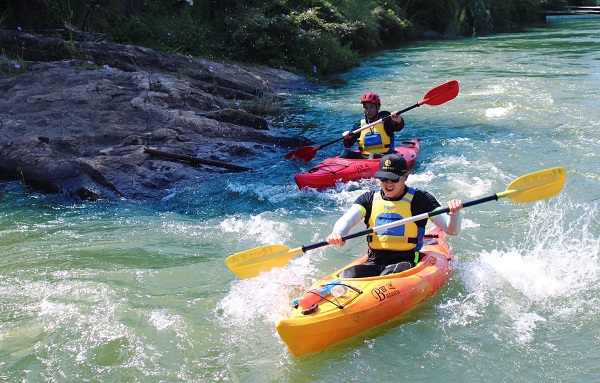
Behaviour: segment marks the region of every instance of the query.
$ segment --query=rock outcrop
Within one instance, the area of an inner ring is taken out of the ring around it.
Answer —
[[[21,180],[27,185],[43,192],[60,193],[85,199],[110,198],[151,199],[161,198],[165,187],[172,188],[179,182],[197,178],[201,173],[234,171],[226,162],[236,158],[247,166],[267,153],[275,153],[309,144],[304,138],[275,135],[270,131],[266,120],[238,108],[240,101],[268,98],[280,101],[292,93],[310,87],[304,78],[282,70],[253,68],[179,56],[168,56],[146,48],[108,43],[66,42],[62,39],[0,29],[0,44],[4,53],[11,57],[19,57],[23,66],[18,70],[19,62],[5,60],[4,67],[11,70],[0,78],[0,178],[7,180]],[[206,160],[194,163],[194,168],[184,161],[154,156],[144,151],[148,148]]]

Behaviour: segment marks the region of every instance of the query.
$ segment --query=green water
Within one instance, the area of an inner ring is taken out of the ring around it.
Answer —
[[[443,203],[456,196],[466,201],[503,191],[515,177],[558,165],[567,168],[567,182],[561,195],[537,203],[519,204],[507,199],[465,209],[461,234],[448,240],[457,260],[450,280],[434,298],[395,322],[306,357],[291,357],[275,330],[275,323],[289,312],[291,299],[300,295],[314,280],[340,267],[366,250],[364,239],[353,239],[343,248],[324,247],[293,258],[287,267],[250,279],[236,279],[223,262],[229,254],[272,243],[295,247],[323,241],[333,224],[358,195],[375,184],[371,181],[353,183],[321,193],[298,191],[291,175],[341,151],[341,145],[326,147],[310,164],[286,161],[283,152],[250,161],[253,172],[217,175],[211,184],[200,183],[167,190],[163,201],[147,206],[130,202],[71,203],[59,197],[27,193],[19,183],[0,184],[0,382],[387,382],[600,382],[600,227],[598,209],[600,191],[600,19],[552,22],[547,28],[477,39],[423,42],[368,58],[364,65],[309,94],[295,96],[287,114],[270,125],[280,133],[303,134],[322,144],[337,138],[361,116],[360,96],[367,91],[379,92],[386,110],[402,109],[420,101],[428,90],[449,80],[457,80],[461,88],[457,98],[441,106],[423,106],[406,113],[407,126],[398,139],[422,138],[422,152],[408,183],[432,192]]]

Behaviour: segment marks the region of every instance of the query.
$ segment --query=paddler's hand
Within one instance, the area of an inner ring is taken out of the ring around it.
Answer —
[[[346,140],[350,139],[351,137],[352,132],[348,131],[345,131],[342,135],[342,137]]]
[[[346,241],[344,241],[343,242],[341,233],[333,232],[326,238],[326,241],[331,245],[338,245],[341,247],[343,247],[345,245]]]
[[[392,120],[397,123],[399,124],[402,123],[402,116],[398,113],[400,112],[393,112],[391,115]]]
[[[463,205],[462,201],[458,199],[455,199],[448,202],[448,208],[450,211],[447,215],[452,216],[457,215],[459,211],[463,209]]]

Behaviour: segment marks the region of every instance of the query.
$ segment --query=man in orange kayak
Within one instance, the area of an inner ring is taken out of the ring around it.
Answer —
[[[364,112],[364,117],[355,127],[353,131],[378,120],[385,118],[382,122],[363,130],[356,134],[349,131],[344,132],[344,147],[351,148],[357,140],[360,153],[350,149],[345,149],[339,157],[346,158],[360,159],[367,158],[379,158],[388,153],[392,153],[394,149],[394,132],[400,132],[404,127],[404,121],[400,114],[394,113],[390,116],[390,112],[386,111],[379,112],[381,105],[380,97],[374,93],[366,93],[361,100]]]
[[[380,188],[360,195],[351,207],[335,224],[331,233],[326,240],[331,245],[344,245],[343,236],[347,235],[350,229],[363,219],[368,228],[371,228],[432,211],[440,207],[439,202],[429,192],[410,187],[405,184],[409,173],[405,159],[397,154],[387,154],[380,160],[379,171],[373,175],[380,180]],[[367,237],[369,258],[365,264],[356,265],[345,270],[339,277],[346,278],[357,278],[389,274],[403,271],[415,266],[419,259],[419,251],[422,247],[427,218],[370,234]],[[448,203],[449,213],[437,215],[430,218],[434,224],[450,235],[457,235],[461,227],[461,220],[459,212],[463,207],[462,200],[454,199]]]

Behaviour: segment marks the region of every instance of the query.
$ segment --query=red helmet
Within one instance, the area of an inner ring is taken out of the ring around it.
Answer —
[[[367,93],[362,97],[361,102],[361,104],[365,102],[370,102],[379,105],[381,105],[381,103],[380,99],[378,95],[374,93]]]

